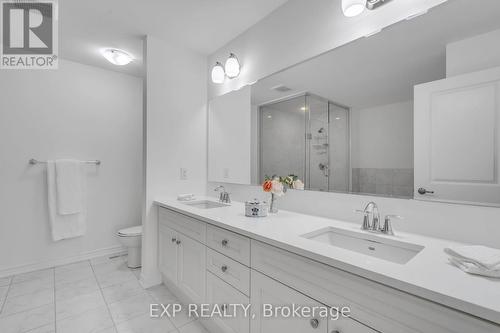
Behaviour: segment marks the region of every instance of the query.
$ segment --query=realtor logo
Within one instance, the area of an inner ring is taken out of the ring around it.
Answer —
[[[1,38],[1,48],[0,55],[1,57],[0,68],[5,69],[56,69],[58,65],[57,46],[57,25],[58,21],[57,0],[28,0],[24,1],[0,0]]]

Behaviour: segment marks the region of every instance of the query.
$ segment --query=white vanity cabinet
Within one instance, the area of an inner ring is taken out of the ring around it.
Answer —
[[[185,292],[188,297],[196,303],[201,303],[205,301],[206,279],[206,273],[205,269],[206,263],[206,249],[204,245],[184,235],[179,233],[177,237],[178,241],[177,283],[178,287],[181,291]]]
[[[252,271],[251,280],[252,280],[251,291],[251,296],[252,312],[255,316],[251,323],[251,333],[268,333],[275,332],[298,333],[327,333],[328,325],[328,319],[318,317],[310,318],[300,318],[291,316],[287,317],[281,315],[281,313],[275,315],[271,315],[271,311],[263,311],[265,306],[271,305],[276,309],[281,306],[290,306],[293,304],[310,307],[319,307],[323,305],[306,296],[256,271]]]
[[[227,316],[228,317],[217,317],[211,318],[217,327],[217,331],[221,333],[248,333],[250,329],[249,317],[246,317],[242,308],[229,307],[225,308],[228,304],[241,304],[247,306],[249,303],[249,298],[245,295],[215,275],[210,272],[207,272],[207,296],[206,303],[213,305],[220,305]],[[236,316],[232,316],[235,312]]]
[[[213,332],[240,333],[310,332],[335,333],[460,333],[470,332],[495,333],[500,331],[499,326],[494,324],[410,294],[279,248],[165,208],[159,207],[159,267],[164,281],[180,299],[186,302],[216,304],[252,304],[251,314],[256,318],[241,316],[234,318],[213,318],[201,322]],[[281,315],[266,317],[262,311],[264,304],[283,306],[301,305],[342,309],[347,306],[350,310],[350,318],[339,316],[338,320],[312,316],[297,318],[287,318]]]
[[[207,228],[205,224],[192,220],[196,223],[191,225],[198,226],[200,230],[187,229],[186,226],[177,229],[179,221],[186,217],[182,215],[169,212],[165,210],[160,210],[159,233],[159,267],[161,272],[171,285],[177,288],[182,292],[184,297],[195,303],[202,303],[205,301],[206,283],[206,249],[205,245],[175,229],[186,230],[191,234],[205,233],[201,229]]]
[[[177,232],[174,230],[160,223],[159,228],[159,269],[162,274],[173,283],[177,285],[178,247],[176,243],[177,239]]]

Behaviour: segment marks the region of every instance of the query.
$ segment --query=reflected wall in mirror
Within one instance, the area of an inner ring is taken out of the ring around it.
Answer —
[[[456,0],[447,2],[418,17],[395,24],[374,35],[360,39],[260,80],[251,86],[251,184],[261,184],[265,176],[295,174],[304,180],[306,190],[358,193],[383,196],[500,205],[500,134],[500,104],[495,96],[500,95],[500,79],[495,74],[500,68],[500,1],[484,0],[481,7],[468,0]]]

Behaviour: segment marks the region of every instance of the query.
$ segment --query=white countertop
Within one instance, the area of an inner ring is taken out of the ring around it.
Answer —
[[[447,255],[443,252],[444,248],[458,243],[451,241],[395,231],[396,236],[379,236],[420,245],[426,247],[406,264],[398,264],[307,239],[299,236],[328,226],[363,233],[360,229],[361,221],[359,225],[330,219],[281,210],[264,218],[252,218],[244,216],[244,203],[234,202],[227,207],[204,209],[189,206],[182,202],[168,198],[154,201],[157,205],[174,210],[206,222],[272,245],[380,283],[490,321],[500,324],[500,279],[491,279],[468,274],[449,264]],[[216,201],[214,198],[197,197],[197,200],[206,199]]]

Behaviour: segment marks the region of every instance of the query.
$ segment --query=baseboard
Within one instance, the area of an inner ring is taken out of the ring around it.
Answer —
[[[50,268],[56,266],[64,265],[84,260],[92,259],[97,257],[106,256],[125,254],[127,250],[121,246],[115,246],[111,247],[82,253],[78,255],[66,257],[64,258],[53,260],[27,264],[12,267],[5,269],[0,270],[0,278],[14,275],[38,270],[43,269]]]

